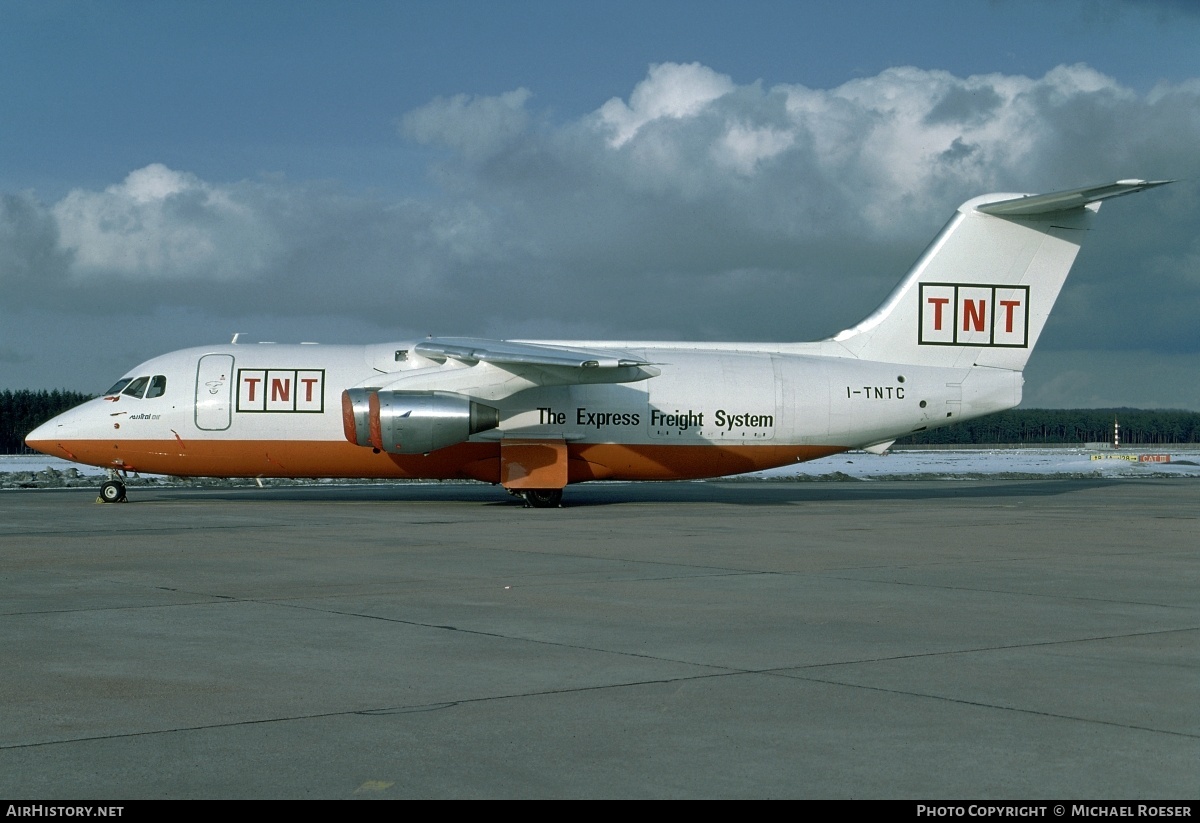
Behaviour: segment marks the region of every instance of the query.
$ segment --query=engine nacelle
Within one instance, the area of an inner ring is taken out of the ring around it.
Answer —
[[[344,432],[347,440],[361,446],[368,446],[395,454],[422,454],[462,442],[474,434],[495,428],[499,425],[499,410],[477,402],[465,396],[448,392],[377,391],[372,389],[356,388],[344,391],[342,398]]]

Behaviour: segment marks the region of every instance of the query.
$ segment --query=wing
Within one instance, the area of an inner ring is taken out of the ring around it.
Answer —
[[[417,353],[428,358],[438,360],[452,359],[467,363],[482,362],[508,366],[532,366],[589,369],[620,369],[652,365],[648,361],[623,352],[604,350],[593,350],[564,346],[469,338],[432,338],[417,344],[414,348]],[[614,380],[610,382],[628,382],[624,380]]]
[[[531,388],[583,384],[636,382],[656,376],[661,372],[653,363],[631,353],[617,350],[584,348],[562,345],[468,338],[429,338],[413,345],[412,350],[420,364],[415,368],[389,373],[390,381],[381,386],[376,378],[362,385],[392,391],[432,391],[453,392],[477,399],[498,400]]]

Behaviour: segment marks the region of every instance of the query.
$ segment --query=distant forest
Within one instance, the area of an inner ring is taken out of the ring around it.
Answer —
[[[1112,442],[1114,420],[1120,423],[1120,444],[1145,445],[1164,443],[1200,443],[1200,413],[1176,410],[1116,409],[1017,409],[998,413],[941,428],[904,437],[896,441],[897,445],[940,444],[1080,444],[1092,442]]]
[[[24,437],[34,428],[58,414],[89,399],[95,395],[61,390],[46,391],[4,390],[0,392],[0,453],[7,454],[23,453],[29,450],[24,445]]]
[[[1200,413],[1174,410],[1118,409],[1020,409],[1003,412],[898,439],[897,445],[944,444],[1081,444],[1089,442],[1111,442],[1114,417],[1121,425],[1121,444],[1148,445],[1163,443],[1200,443]],[[26,452],[23,442],[25,435],[37,426],[59,413],[89,399],[92,395],[61,390],[48,391],[4,390],[0,392],[0,453],[11,454]]]

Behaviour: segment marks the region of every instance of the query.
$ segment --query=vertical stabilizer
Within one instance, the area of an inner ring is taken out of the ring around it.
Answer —
[[[990,194],[965,202],[886,301],[865,320],[831,338],[856,357],[879,361],[956,367],[987,366],[1023,370],[1102,200],[1162,185],[1170,181],[1121,180],[1116,183],[1042,195]]]

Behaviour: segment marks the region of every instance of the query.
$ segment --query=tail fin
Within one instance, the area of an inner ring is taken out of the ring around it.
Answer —
[[[1115,183],[1043,195],[989,194],[964,203],[885,302],[865,320],[831,338],[858,358],[890,362],[959,367],[990,366],[1020,371],[1024,368],[1102,200],[1159,186],[1172,181],[1121,180]]]

